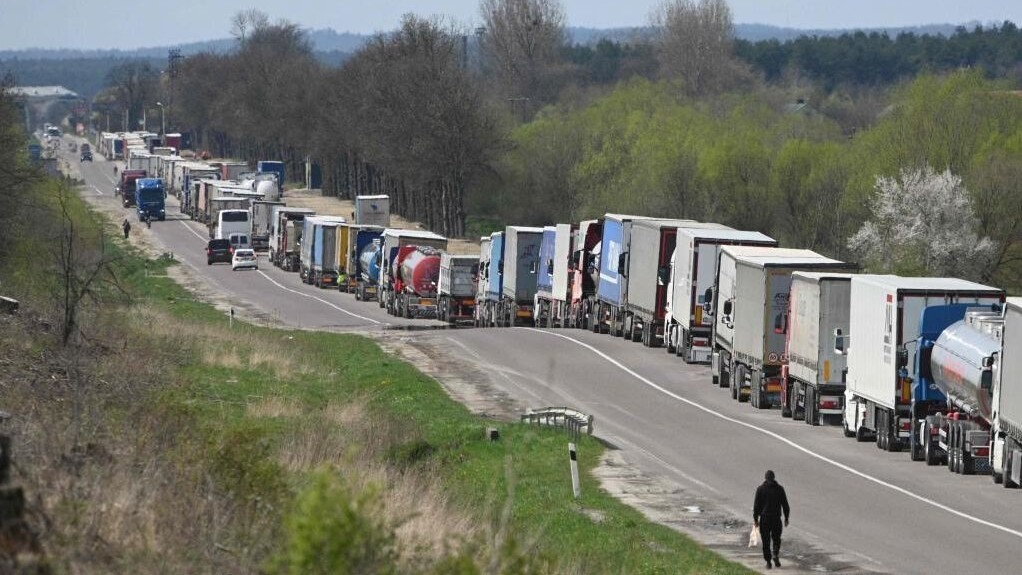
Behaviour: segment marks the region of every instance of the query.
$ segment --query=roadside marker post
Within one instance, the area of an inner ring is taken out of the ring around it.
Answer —
[[[574,498],[577,499],[581,497],[579,478],[577,463],[577,455],[575,443],[569,442],[568,446],[569,456],[569,460],[571,476],[573,493]]]

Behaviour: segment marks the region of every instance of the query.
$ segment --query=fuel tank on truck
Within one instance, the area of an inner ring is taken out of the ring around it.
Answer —
[[[930,365],[933,381],[947,397],[960,409],[988,422],[992,421],[993,365],[1002,345],[997,337],[1000,332],[1000,319],[990,318],[994,314],[969,312],[966,318],[951,325],[943,331],[933,346],[930,357]],[[989,329],[992,324],[995,329]]]
[[[381,248],[378,242],[373,242],[364,246],[359,256],[363,278],[367,282],[374,284],[379,283],[380,269],[380,265],[379,256]]]
[[[432,297],[436,296],[439,277],[441,251],[433,247],[419,246],[407,246],[402,248],[397,259],[400,263],[399,276],[404,285],[404,290],[425,297]]]

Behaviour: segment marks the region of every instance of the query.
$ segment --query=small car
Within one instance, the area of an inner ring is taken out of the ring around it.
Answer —
[[[232,261],[232,270],[236,271],[241,268],[248,268],[258,270],[257,258],[254,250],[247,248],[243,248],[234,250]]]
[[[208,242],[206,250],[207,256],[207,264],[211,265],[216,262],[227,263],[232,263],[233,255],[228,239],[213,239]]]
[[[93,156],[91,151],[90,150],[86,150],[81,153],[80,157],[80,161],[83,162],[87,161],[92,162],[93,160]]]

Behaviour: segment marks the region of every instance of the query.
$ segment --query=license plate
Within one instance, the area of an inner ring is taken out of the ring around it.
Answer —
[[[425,299],[419,299],[419,305],[424,306],[430,306],[434,305],[434,301],[431,299],[427,299],[423,298]]]

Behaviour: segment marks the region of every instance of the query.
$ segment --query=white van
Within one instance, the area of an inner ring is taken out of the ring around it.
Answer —
[[[239,249],[251,249],[252,247],[249,235],[244,233],[234,232],[235,233],[230,233],[228,238],[231,248],[235,251]]]
[[[249,210],[239,209],[229,209],[227,210],[220,210],[217,214],[217,222],[215,235],[215,239],[228,239],[232,233],[239,233],[251,236],[251,216]]]

